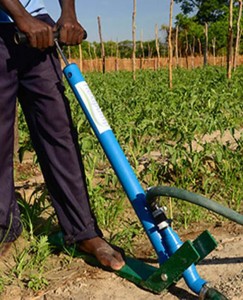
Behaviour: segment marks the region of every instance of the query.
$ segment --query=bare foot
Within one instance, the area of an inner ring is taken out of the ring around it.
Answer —
[[[120,270],[125,264],[125,263],[122,256],[120,252],[116,250],[100,237],[96,237],[88,240],[85,240],[79,243],[79,248],[80,250],[90,254],[94,255],[101,264],[106,267],[109,267],[114,270]]]

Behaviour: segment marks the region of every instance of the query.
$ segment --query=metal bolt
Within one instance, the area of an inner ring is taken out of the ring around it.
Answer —
[[[168,275],[164,273],[160,275],[162,276],[161,277],[162,281],[167,281],[168,279]]]

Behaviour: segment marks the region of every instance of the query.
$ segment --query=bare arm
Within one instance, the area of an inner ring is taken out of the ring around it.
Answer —
[[[29,14],[18,0],[0,0],[0,6],[9,14],[16,24],[20,31],[21,31],[27,35],[29,42],[32,47],[40,48],[41,49],[46,48],[53,45],[53,31],[52,27],[45,23],[33,17]]]
[[[80,24],[77,19],[75,8],[75,0],[59,0],[59,1],[61,8],[61,15],[59,19],[55,28],[56,30],[60,29],[60,41],[68,45],[72,45],[79,44],[81,43],[83,38],[84,38],[84,30],[82,26]]]

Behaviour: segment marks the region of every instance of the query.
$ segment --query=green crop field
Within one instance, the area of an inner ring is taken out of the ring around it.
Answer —
[[[234,78],[229,83],[225,77],[225,70],[218,68],[207,68],[190,71],[178,70],[174,72],[174,90],[169,90],[167,86],[167,73],[164,69],[158,72],[144,71],[138,73],[136,82],[131,81],[131,73],[87,74],[87,80],[100,105],[113,129],[115,134],[144,188],[156,185],[170,185],[179,187],[202,194],[234,209],[240,210],[243,193],[242,186],[242,170],[243,166],[242,155],[242,134],[230,144],[229,142],[223,143],[220,139],[213,141],[205,142],[203,136],[213,134],[219,130],[219,135],[223,136],[227,130],[233,135],[243,127],[242,108],[241,68],[234,74]],[[80,139],[80,146],[86,162],[87,171],[91,179],[95,177],[102,183],[97,186],[90,184],[91,190],[107,199],[106,194],[112,194],[111,201],[124,198],[121,189],[103,154],[89,128],[82,117],[79,109],[73,109]],[[186,225],[191,221],[197,221],[201,219],[203,213],[201,209],[178,202],[175,221]],[[192,147],[197,140],[197,147]]]
[[[84,76],[144,189],[154,186],[163,185],[176,186],[203,195],[239,212],[243,212],[243,133],[243,90],[242,86],[243,68],[238,68],[229,82],[226,78],[225,69],[218,67],[206,67],[202,69],[187,70],[181,69],[174,70],[172,91],[168,87],[168,74],[166,70],[152,71],[147,70],[137,71],[136,81],[132,80],[131,72],[95,73],[88,73]],[[80,150],[83,156],[91,202],[99,223],[109,241],[124,247],[126,251],[133,252],[136,240],[144,234],[140,224],[114,172],[110,166],[79,105],[68,86],[66,92],[70,102],[74,122],[78,132]],[[48,235],[56,218],[50,208],[47,191],[43,187],[36,190],[31,199],[20,200],[25,231],[24,237],[30,241],[29,250],[25,250],[18,256],[21,261],[16,261],[15,274],[18,278],[24,277],[29,287],[37,290],[47,283],[44,275],[46,258],[50,255],[44,234]],[[182,226],[186,228],[192,223],[202,220],[209,223],[223,220],[221,217],[197,206],[173,199],[161,199],[162,204],[168,206],[169,217],[173,218],[173,227],[178,228]],[[28,150],[32,149],[26,125],[21,110],[19,109],[20,158]],[[40,271],[37,277],[29,276],[28,280],[22,275],[36,265],[37,257]],[[25,254],[31,262],[29,256],[34,255],[33,267],[24,268]],[[46,220],[45,224],[39,224],[39,215],[45,215]],[[42,237],[37,236],[42,231]]]
[[[95,73],[86,74],[86,80],[100,105],[119,142],[144,189],[152,186],[163,185],[177,186],[209,197],[239,211],[243,194],[242,186],[243,182],[242,133],[231,142],[227,141],[223,143],[220,138],[214,140],[210,139],[210,135],[218,131],[221,138],[228,130],[233,137],[236,132],[241,132],[243,125],[243,92],[241,81],[243,69],[238,69],[231,81],[226,80],[224,68],[202,68],[189,71],[180,69],[174,71],[174,86],[173,90],[168,89],[167,70],[137,72],[137,80],[133,82],[131,72],[125,72],[109,73],[105,74]],[[122,210],[120,201],[125,197],[120,185],[80,108],[69,87],[67,87],[67,95],[70,101],[74,122],[78,131],[80,149],[83,154],[92,203],[97,212],[101,225],[109,226],[111,222],[116,222],[113,214],[117,213],[116,209]],[[179,205],[178,215],[175,221],[186,225],[190,221],[198,221],[201,217],[201,210],[197,207],[192,207],[184,203]],[[27,128],[21,116],[20,121],[20,131],[22,150],[30,147],[28,140]],[[110,206],[111,216],[106,211],[102,211],[102,206]]]

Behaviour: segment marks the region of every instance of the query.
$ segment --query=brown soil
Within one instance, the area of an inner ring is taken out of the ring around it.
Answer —
[[[143,290],[132,283],[113,274],[96,268],[84,267],[85,270],[83,274],[77,273],[72,280],[65,280],[63,285],[50,291],[46,295],[48,299],[97,299],[115,299],[117,300],[122,299],[159,300],[157,299],[173,300],[177,299],[192,300],[199,298],[189,290],[183,279],[179,281],[176,285],[170,288],[169,290],[158,295]],[[212,228],[212,232],[219,243],[217,250],[207,257],[197,268],[201,277],[211,282],[216,288],[222,292],[232,300],[238,300],[243,299],[243,254],[242,250],[243,244],[243,227],[230,224],[225,227]],[[197,235],[194,231],[189,234],[181,234],[182,240],[193,238]],[[147,245],[149,249],[151,247]]]
[[[60,254],[54,254],[49,258],[50,269],[46,276],[49,282],[48,288],[35,294],[22,286],[17,280],[7,287],[5,292],[0,299],[9,300],[18,300],[22,299],[27,300],[63,300],[94,299],[98,300],[103,299],[110,299],[115,300],[124,299],[157,300],[161,299],[170,300],[180,299],[189,300],[195,300],[199,297],[189,290],[183,279],[169,289],[158,295],[152,293],[144,290],[132,283],[120,277],[115,274],[87,264],[81,259],[77,258],[69,259],[71,258],[61,252]],[[243,230],[242,226],[226,222],[225,224],[219,224],[209,229],[219,244],[217,248],[198,265],[197,269],[201,277],[205,279],[222,292],[231,300],[243,300]],[[180,231],[181,240],[193,239],[204,229],[198,223],[191,232],[183,230]],[[146,261],[147,257],[143,253],[150,252],[151,248],[149,242],[143,240],[141,250],[137,248],[138,257]],[[13,248],[6,258],[1,263],[1,265],[11,265],[12,255],[15,253]],[[16,247],[21,247],[21,240],[17,240]]]

